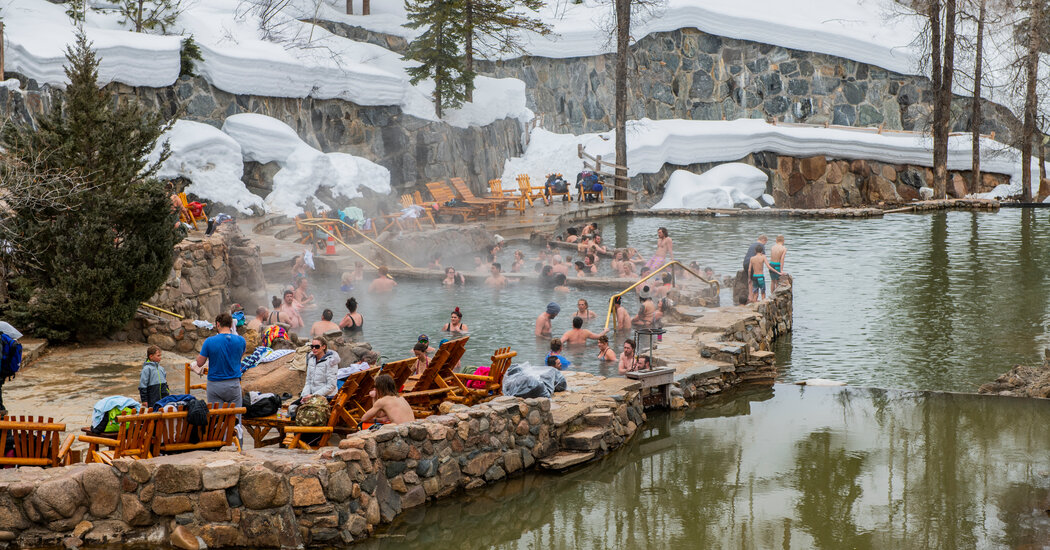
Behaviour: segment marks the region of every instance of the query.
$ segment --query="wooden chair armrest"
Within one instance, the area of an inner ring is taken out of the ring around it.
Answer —
[[[334,428],[330,426],[289,426],[285,428],[285,433],[333,433]]]
[[[86,443],[98,445],[103,445],[113,447],[117,446],[120,442],[118,440],[109,438],[86,435],[82,435],[78,437],[79,441]]]
[[[473,380],[485,382],[494,382],[495,380],[492,376],[458,373],[454,373],[457,378],[461,380]]]
[[[60,462],[65,458],[71,448],[72,445],[76,438],[75,434],[68,434],[61,445],[58,454],[58,458]]]

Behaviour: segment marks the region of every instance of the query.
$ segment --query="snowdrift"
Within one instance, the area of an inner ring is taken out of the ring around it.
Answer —
[[[666,183],[662,199],[650,208],[654,210],[673,209],[733,208],[740,204],[753,209],[758,209],[762,206],[756,199],[764,194],[768,178],[764,172],[750,165],[739,163],[727,163],[713,168],[699,175],[685,170],[675,170]]]

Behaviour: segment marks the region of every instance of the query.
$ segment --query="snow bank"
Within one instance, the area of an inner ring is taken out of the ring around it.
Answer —
[[[184,177],[192,182],[185,190],[206,200],[231,206],[243,213],[251,213],[251,207],[264,207],[261,198],[249,192],[242,181],[243,167],[241,147],[235,140],[218,129],[206,124],[178,119],[169,131],[162,136],[158,143],[168,142],[172,154],[161,166],[158,177],[165,178]],[[159,159],[159,148],[153,151],[151,159]]]
[[[244,160],[262,163],[276,162],[281,168],[273,177],[273,189],[264,201],[267,212],[279,212],[295,216],[303,211],[302,206],[309,200],[319,203],[314,196],[321,187],[329,187],[333,195],[354,198],[362,196],[358,186],[362,185],[381,193],[390,193],[390,175],[388,170],[370,161],[344,153],[325,154],[302,141],[294,130],[279,120],[263,115],[247,113],[230,116],[221,129],[240,145]]]
[[[659,171],[665,164],[686,165],[697,163],[736,161],[751,153],[764,151],[797,157],[820,155],[842,159],[864,159],[896,164],[932,166],[932,140],[919,134],[885,131],[881,134],[864,130],[769,124],[762,120],[744,119],[726,121],[642,120],[627,122],[628,172],[631,176]],[[599,155],[611,162],[615,161],[614,132],[579,135],[555,134],[536,128],[524,156],[508,160],[502,173],[505,181],[520,173],[528,173],[534,179],[553,170],[575,175],[584,166],[576,153],[577,144],[582,144],[590,155]],[[1019,194],[1021,177],[1020,151],[989,139],[981,138],[983,171],[1009,175],[1012,181],[1007,194]],[[971,158],[971,143],[969,135],[949,138],[948,168],[955,170],[969,170]],[[1033,159],[1033,168],[1038,168],[1038,160]]]
[[[750,165],[739,163],[727,163],[715,167],[702,174],[697,174],[684,170],[675,170],[666,183],[662,199],[650,208],[654,210],[684,208],[694,209],[709,208],[733,208],[738,204],[743,204],[750,208],[757,209],[762,207],[756,199],[764,194],[768,177],[764,172]]]

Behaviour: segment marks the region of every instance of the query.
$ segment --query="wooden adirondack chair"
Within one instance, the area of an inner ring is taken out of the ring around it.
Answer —
[[[488,205],[494,215],[498,215],[503,213],[509,203],[514,202],[509,199],[488,197],[477,197],[472,191],[469,186],[463,178],[455,177],[449,180],[454,190],[460,197],[463,200],[469,204],[475,204]]]
[[[237,415],[246,414],[246,408],[227,403],[208,404],[208,423],[201,429],[197,443],[192,442],[193,434],[198,428],[187,421],[187,411],[182,407],[172,412],[161,412],[155,430],[155,437],[158,455],[195,450],[216,449],[233,444],[240,450],[239,440],[235,437],[236,431]]]
[[[463,401],[471,405],[495,396],[500,393],[502,386],[502,379],[512,360],[518,354],[507,347],[496,349],[492,356],[489,374],[485,375],[454,373],[456,377],[466,385],[466,393]],[[471,380],[484,383],[484,388],[477,388],[470,385]]]
[[[35,422],[32,416],[0,417],[0,451],[6,449],[9,442],[14,446],[14,457],[0,456],[0,465],[56,467],[71,464],[70,448],[75,439],[74,434],[68,434],[60,445],[60,433],[65,431],[66,425],[62,423],[54,423],[53,418],[38,417]]]
[[[404,389],[414,371],[416,359],[414,356],[410,358],[384,363],[381,368],[381,372],[389,375],[394,379],[395,385],[400,391]]]
[[[530,206],[534,206],[534,199],[539,199],[543,200],[545,188],[543,186],[537,187],[532,186],[530,178],[528,174],[519,174],[516,178],[521,195],[526,198]]]
[[[115,438],[90,435],[79,436],[78,440],[89,445],[86,461],[112,464],[113,459],[124,457],[139,459],[150,458],[156,455],[157,442],[154,437],[156,424],[161,418],[161,413],[151,413],[143,410],[138,413],[116,417],[120,425]],[[101,450],[102,446],[109,447],[111,450]]]
[[[287,434],[283,442],[284,446],[289,449],[315,450],[321,447],[326,446],[333,431],[332,426],[303,426],[291,425],[285,428]],[[305,434],[321,434],[319,438],[312,444],[302,440]]]
[[[183,213],[180,213],[180,221],[193,225],[194,229],[198,229],[197,222],[200,219],[206,226],[208,222],[208,217],[202,210],[200,216],[195,216],[189,206],[189,202],[185,192],[180,192],[178,195],[183,207]]]
[[[476,220],[487,212],[488,208],[477,205],[457,206],[445,206],[446,203],[455,199],[455,196],[450,188],[441,182],[429,182],[425,185],[430,192],[435,201],[439,206],[438,215],[446,214],[451,217],[460,216],[464,223]]]
[[[242,418],[242,428],[253,440],[254,448],[261,448],[266,446],[279,444],[285,439],[287,427],[294,424],[292,420],[286,416],[279,416],[275,414],[266,417],[250,418]],[[266,436],[273,430],[277,430],[278,435],[267,439]]]
[[[411,194],[403,194],[401,197],[400,202],[403,207],[418,206],[423,209],[422,217],[413,219],[418,229],[422,231],[422,221],[429,221],[431,227],[436,227],[436,222],[433,217],[432,210],[428,205],[420,202],[417,202],[415,197]]]
[[[449,398],[458,388],[454,385],[450,385],[446,379],[440,374],[448,369],[453,368],[460,360],[465,350],[465,344],[468,336],[442,344],[439,348],[423,373],[417,378],[411,391],[400,393],[410,403],[417,418],[429,416],[441,402]]]
[[[513,190],[502,190],[502,179],[489,180],[490,195],[494,197],[498,197],[510,200],[506,208],[518,211],[520,215],[524,215],[527,201],[524,196]]]
[[[330,413],[328,426],[341,433],[349,433],[360,429],[360,418],[368,409],[371,405],[371,398],[368,394],[374,387],[374,378],[379,372],[382,367],[373,367],[368,369],[354,373],[347,377],[334,398],[330,402]],[[323,436],[325,444],[328,438]]]
[[[566,201],[572,201],[572,197],[569,191],[572,187],[567,184],[566,191],[562,192],[555,191],[553,187],[549,190],[552,202],[555,196],[564,196]],[[552,175],[556,175],[561,176],[561,174],[547,174],[548,179]],[[547,193],[546,184],[543,188],[543,193]]]

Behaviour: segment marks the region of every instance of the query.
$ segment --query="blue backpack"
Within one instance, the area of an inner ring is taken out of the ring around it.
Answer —
[[[2,357],[0,357],[0,379],[5,379],[13,377],[18,371],[20,367],[22,358],[22,345],[16,340],[5,333],[0,333],[0,342],[2,342]]]

